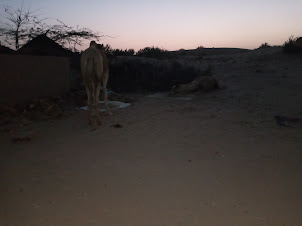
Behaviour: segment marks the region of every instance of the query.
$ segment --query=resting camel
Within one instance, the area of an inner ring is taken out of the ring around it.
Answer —
[[[101,83],[103,83],[103,88],[105,105],[107,114],[111,115],[111,113],[108,105],[108,101],[107,90],[106,88],[109,76],[109,67],[108,60],[103,49],[103,45],[99,45],[94,41],[90,41],[90,47],[83,52],[81,58],[81,71],[88,98],[88,104],[89,116],[88,120],[90,125],[92,124],[93,118],[95,115],[98,125],[101,125],[101,120],[99,112],[99,99]]]
[[[214,77],[210,76],[200,76],[196,78],[196,79],[189,83],[185,84],[181,84],[173,86],[171,92],[172,96],[174,94],[183,94],[196,92],[201,91],[208,91],[213,90],[219,88],[224,88],[222,83]]]

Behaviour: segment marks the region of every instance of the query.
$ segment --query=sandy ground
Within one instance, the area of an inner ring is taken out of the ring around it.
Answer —
[[[136,95],[138,101],[131,107],[114,111],[114,116],[103,116],[103,126],[91,133],[86,120],[87,112],[80,111],[67,118],[34,123],[36,136],[31,143],[13,144],[6,133],[0,136],[0,225],[155,225],[212,225],[217,226],[272,225],[277,226],[302,225],[302,127],[288,128],[279,128],[272,117],[277,114],[302,117],[302,71],[301,58],[284,56],[280,53],[265,54],[252,52],[243,54],[206,58],[204,62],[214,64],[214,75],[223,80],[228,88],[195,96],[191,101],[171,99],[150,98],[142,95]],[[116,128],[111,126],[118,123],[123,128]]]

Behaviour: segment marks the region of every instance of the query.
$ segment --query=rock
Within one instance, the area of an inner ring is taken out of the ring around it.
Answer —
[[[117,124],[112,125],[111,127],[118,128],[122,128],[123,126],[117,123]]]

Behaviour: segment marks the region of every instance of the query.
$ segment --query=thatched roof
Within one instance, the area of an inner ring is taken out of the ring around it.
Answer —
[[[15,51],[7,47],[0,45],[0,54],[14,54],[15,52]]]
[[[16,52],[19,54],[26,55],[55,56],[70,56],[74,53],[73,52],[64,48],[53,40],[47,37],[45,33],[34,38],[23,46]]]

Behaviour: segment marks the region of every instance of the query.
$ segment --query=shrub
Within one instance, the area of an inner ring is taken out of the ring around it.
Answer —
[[[271,46],[266,42],[262,44],[261,44],[259,48],[258,49],[270,48]]]
[[[180,50],[176,51],[178,55],[183,56],[187,55],[187,53],[185,49],[178,49]]]
[[[107,56],[110,58],[117,56],[133,56],[135,53],[134,49],[124,49],[126,50],[118,49],[114,49],[109,45],[108,44],[104,46],[104,50]]]
[[[298,39],[298,38],[293,37],[295,36],[290,36],[288,40],[283,44],[283,52],[286,53],[302,53],[302,47],[301,47],[297,45],[296,44],[296,43]]]
[[[168,58],[169,56],[169,52],[166,50],[157,47],[151,46],[153,47],[146,47],[142,49],[139,50],[136,54],[136,56],[152,58],[162,59],[164,58]]]
[[[107,44],[108,45],[103,46],[105,52],[107,56],[113,56],[113,51],[114,51],[111,46]]]
[[[113,50],[113,55],[116,56],[133,56],[135,52],[134,49],[128,49],[124,50],[120,49],[117,49]]]

